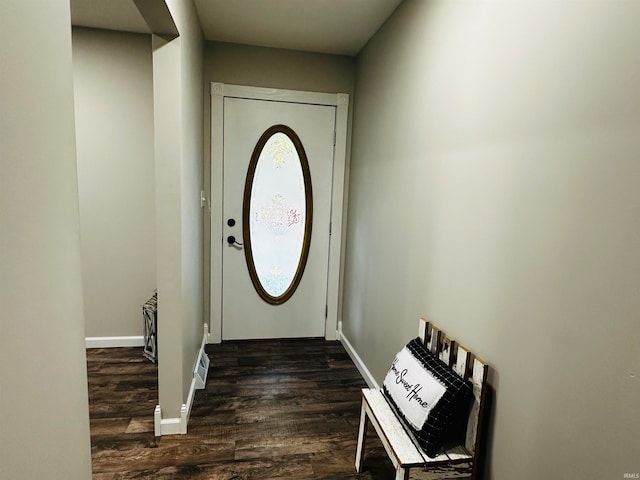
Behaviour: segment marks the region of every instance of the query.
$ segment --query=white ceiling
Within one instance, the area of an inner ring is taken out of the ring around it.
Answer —
[[[206,40],[334,54],[356,55],[395,9],[402,0],[194,0]],[[149,33],[148,28],[132,0],[71,0],[72,25],[132,32]]]

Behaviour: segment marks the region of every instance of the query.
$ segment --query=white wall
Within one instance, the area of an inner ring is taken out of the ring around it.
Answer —
[[[624,473],[640,473],[640,333],[639,312],[640,258],[637,251],[640,234],[640,3],[633,1],[440,1],[405,1],[358,57],[344,308],[343,315],[345,335],[380,382],[395,352],[416,333],[417,317],[427,316],[491,363],[496,399],[490,426],[488,479],[622,478]]]
[[[143,335],[141,306],[152,294],[156,287],[155,211],[155,188],[153,134],[153,81],[151,36],[147,35],[82,28],[73,28],[73,45],[74,84],[83,274],[86,333],[88,337],[137,336]]]
[[[84,338],[80,242],[74,128],[71,33],[69,3],[65,0],[3,0],[0,4],[0,190],[0,423],[0,479],[90,480],[91,466]]]

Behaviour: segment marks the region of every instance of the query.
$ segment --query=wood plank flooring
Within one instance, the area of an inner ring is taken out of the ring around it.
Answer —
[[[196,392],[187,435],[154,436],[153,411],[157,402],[157,367],[142,356],[142,348],[89,349],[87,353],[93,471],[93,480],[129,479],[290,480],[324,479],[329,480],[380,480],[394,478],[393,468],[375,434],[369,435],[363,473],[355,474],[354,463],[361,397],[360,389],[367,386],[340,343],[314,339],[227,342],[206,347],[211,361],[206,388]]]

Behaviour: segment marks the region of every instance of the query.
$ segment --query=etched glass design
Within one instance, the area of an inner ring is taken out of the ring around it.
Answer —
[[[263,298],[271,303],[282,303],[277,300],[290,290],[294,281],[299,281],[306,258],[303,254],[305,250],[305,243],[308,239],[307,230],[307,192],[302,160],[298,149],[288,134],[283,131],[284,127],[278,128],[272,127],[276,133],[265,132],[258,146],[264,141],[265,135],[270,134],[262,147],[256,162],[255,155],[250,166],[249,177],[253,166],[253,178],[248,186],[250,190],[248,216],[248,224],[250,245],[248,251],[251,258],[247,258],[250,270],[254,269],[255,275],[266,296],[256,287]],[[302,150],[302,157],[307,161]]]

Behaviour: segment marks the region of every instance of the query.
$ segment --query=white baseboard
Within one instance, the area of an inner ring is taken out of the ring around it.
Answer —
[[[208,333],[206,327],[201,347],[196,358],[196,364],[194,368],[194,373],[186,403],[181,405],[180,418],[162,418],[161,409],[160,405],[156,405],[154,412],[154,424],[155,436],[182,434],[187,434],[187,427],[195,395],[195,391],[199,388],[204,388],[204,382],[206,382],[206,374],[203,379],[197,376],[197,367],[200,361],[201,357],[206,356],[205,349]]]
[[[354,348],[348,340],[340,328],[339,335],[339,339],[342,344],[363,377],[370,388],[380,388],[378,384],[373,376],[357,353]]]
[[[112,337],[86,337],[85,342],[86,348],[101,348],[124,347],[144,347],[144,336],[114,336]]]

